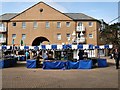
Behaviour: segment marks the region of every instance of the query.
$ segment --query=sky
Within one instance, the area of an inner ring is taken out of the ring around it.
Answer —
[[[64,13],[83,13],[87,15],[97,19],[100,20],[98,19],[102,19],[107,23],[108,23],[114,19],[118,17],[118,2],[94,2],[96,1],[90,2],[81,2],[75,1],[69,2],[70,0],[66,2],[56,2],[52,0],[51,2],[44,2],[51,6],[60,11]],[[21,1],[23,2],[19,2],[13,1],[15,2],[10,1],[4,2],[2,1],[0,4],[0,15],[1,15],[5,13],[19,13],[25,10],[30,7],[39,2],[40,1],[34,2],[29,2],[25,1],[27,2]],[[111,24],[116,22],[119,20],[114,20],[116,21],[109,23]]]

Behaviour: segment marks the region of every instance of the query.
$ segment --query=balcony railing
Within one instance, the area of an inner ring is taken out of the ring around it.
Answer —
[[[75,30],[80,32],[81,31],[85,31],[85,27],[83,26],[78,26],[75,28],[77,29]]]
[[[81,38],[77,38],[77,43],[85,43],[85,37],[79,37]]]
[[[6,42],[6,38],[0,38],[0,43],[5,43]]]
[[[0,32],[6,32],[6,27],[0,27]]]

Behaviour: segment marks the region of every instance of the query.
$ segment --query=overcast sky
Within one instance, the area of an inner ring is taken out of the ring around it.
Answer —
[[[118,2],[76,2],[78,1],[72,2],[53,2],[54,1],[52,0],[52,2],[47,2],[46,3],[60,11],[64,13],[83,13],[93,17],[97,19],[102,19],[106,22],[108,23],[109,22],[114,19],[118,17]],[[19,13],[25,10],[35,4],[39,2],[16,2],[18,1],[14,2],[10,1],[8,2],[1,2],[0,5],[1,9],[0,7],[0,15],[4,14],[5,13]],[[111,23],[117,22],[117,20],[113,22]]]

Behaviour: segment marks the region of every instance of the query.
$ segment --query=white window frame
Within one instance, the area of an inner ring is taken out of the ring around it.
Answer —
[[[89,34],[89,38],[93,38],[93,34]]]
[[[27,34],[22,34],[22,40],[26,39],[26,35]],[[25,37],[23,37],[24,35]]]
[[[16,34],[12,34],[12,39],[15,39],[16,38]],[[13,36],[14,36],[14,37],[13,38]]]
[[[5,27],[5,24],[4,23],[0,23],[0,28],[3,27]]]
[[[22,22],[22,28],[25,29],[26,27],[26,22]]]
[[[93,26],[93,22],[89,22],[88,23],[89,27],[92,27]],[[89,24],[91,23],[91,25]]]
[[[57,28],[61,28],[61,22],[57,22]]]
[[[77,26],[82,26],[84,24],[82,22],[78,22]]]
[[[69,27],[70,27],[70,22],[66,22],[66,26]]]
[[[66,34],[67,40],[70,40],[71,34],[69,33]],[[69,37],[68,38],[68,36],[69,36]]]
[[[47,21],[46,24],[46,28],[50,28],[50,22]]]
[[[3,34],[0,34],[1,37],[0,38],[3,38],[4,37]]]
[[[35,20],[33,23],[33,27],[35,30],[38,26],[37,22]]]
[[[61,34],[59,32],[57,35],[57,40],[61,40]]]

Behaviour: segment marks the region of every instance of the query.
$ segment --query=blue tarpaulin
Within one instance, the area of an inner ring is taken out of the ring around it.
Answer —
[[[77,62],[68,61],[66,64],[67,65],[67,69],[78,69],[79,67],[79,61]]]
[[[62,47],[63,49],[67,49],[67,45],[63,45]]]
[[[99,59],[97,60],[98,64],[98,67],[107,67],[107,60],[105,59]]]
[[[46,49],[46,45],[41,45],[42,49]]]
[[[20,56],[19,59],[19,61],[25,61],[25,59],[26,61],[25,56]]]
[[[67,49],[71,49],[72,47],[71,43],[70,45],[69,43],[67,46]]]
[[[0,60],[0,68],[4,68],[4,61],[2,60]]]
[[[10,66],[12,66],[12,67],[16,65],[17,64],[17,60],[15,59],[14,59],[10,61]]]
[[[28,67],[26,68],[36,68],[36,60],[27,60],[26,66]]]
[[[109,49],[109,45],[105,45],[104,48]]]
[[[79,65],[79,69],[91,69],[93,64],[92,65],[92,60],[80,60]]]
[[[89,45],[89,49],[94,49],[94,45],[90,44]]]
[[[95,49],[100,49],[100,47],[99,46],[95,46]]]
[[[66,66],[66,62],[58,61],[52,61],[54,62],[50,61],[52,62],[48,61],[44,61],[43,64],[43,69],[64,69]]]
[[[6,46],[2,46],[2,49],[7,49],[7,47]]]
[[[29,49],[29,46],[24,46],[24,49]]]
[[[37,50],[40,48],[37,46],[35,46],[34,49]]]
[[[57,49],[57,45],[52,45],[52,49]]]
[[[4,64],[4,68],[6,68],[10,67],[10,60],[3,60]]]
[[[81,44],[80,43],[77,47],[77,49],[83,49],[83,45]]]
[[[0,60],[0,68],[6,68],[15,66],[17,64],[17,60],[15,59],[9,59],[5,60]]]

